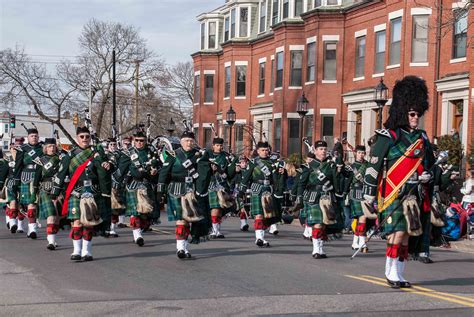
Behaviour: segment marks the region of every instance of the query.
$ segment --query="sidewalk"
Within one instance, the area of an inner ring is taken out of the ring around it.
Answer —
[[[457,241],[452,241],[450,242],[451,248],[447,250],[453,250],[462,252],[473,253],[474,255],[474,240],[462,239],[461,239]]]

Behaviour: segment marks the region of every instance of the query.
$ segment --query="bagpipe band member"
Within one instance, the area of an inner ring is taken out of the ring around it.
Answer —
[[[64,183],[69,180],[66,190],[61,214],[68,217],[72,222],[70,237],[73,243],[73,252],[70,259],[73,261],[92,261],[92,239],[94,232],[94,227],[100,224],[102,220],[99,213],[107,208],[103,199],[103,195],[111,195],[105,191],[108,186],[103,184],[104,180],[105,171],[111,168],[109,162],[104,162],[96,147],[91,145],[91,135],[90,130],[86,127],[78,127],[76,131],[76,141],[77,145],[70,150],[67,155],[62,158],[59,170],[53,181],[53,188],[51,192],[51,198],[55,201],[63,191]]]
[[[410,235],[417,236],[422,233],[421,216],[430,211],[430,198],[428,194],[429,184],[432,178],[430,170],[434,162],[434,158],[426,132],[418,128],[419,121],[428,108],[428,90],[424,80],[415,76],[407,76],[396,82],[394,87],[392,103],[387,121],[384,123],[385,129],[376,131],[376,137],[371,147],[371,156],[364,178],[364,198],[367,204],[371,204],[376,200],[377,208],[384,223],[383,230],[388,236],[387,241],[385,275],[388,283],[393,288],[412,286],[403,276],[408,257],[409,239]]]
[[[226,237],[220,232],[222,219],[224,210],[233,206],[234,202],[230,192],[229,179],[233,178],[235,174],[235,158],[231,156],[223,150],[224,139],[217,137],[213,139],[212,149],[208,150],[209,159],[211,163],[212,175],[209,187],[209,205],[211,212],[212,231],[210,235],[211,238],[222,238]]]
[[[362,203],[364,199],[363,196],[363,185],[364,177],[368,162],[365,160],[366,150],[365,145],[357,145],[355,149],[355,162],[350,166],[351,173],[349,180],[350,184],[349,199],[349,203],[353,219],[357,221],[353,238],[352,249],[355,250],[362,247],[362,253],[367,253],[368,249],[366,245],[367,218],[374,219],[378,216],[366,208]]]
[[[141,131],[134,133],[133,146],[129,151],[129,155],[123,155],[119,164],[119,169],[122,176],[127,177],[125,198],[126,204],[126,215],[130,217],[130,224],[132,228],[134,242],[139,246],[145,245],[142,233],[148,225],[149,218],[156,209],[155,198],[155,192],[152,184],[152,180],[158,173],[158,159],[153,150],[147,144],[147,140],[146,135]],[[119,176],[116,180],[120,183],[122,181]]]
[[[269,247],[270,243],[264,238],[266,228],[273,224],[276,218],[275,207],[273,203],[274,199],[274,187],[279,187],[279,182],[286,183],[285,177],[279,177],[279,173],[284,174],[284,169],[275,169],[275,162],[270,159],[270,150],[268,142],[258,142],[257,147],[257,157],[251,160],[243,175],[243,179],[239,191],[239,196],[242,197],[245,195],[247,189],[250,188],[251,192],[251,203],[250,210],[255,219],[254,226],[256,239],[255,244],[259,247]]]
[[[201,151],[195,148],[195,139],[194,133],[186,129],[181,136],[180,141],[181,147],[175,151],[175,156],[168,155],[159,173],[157,190],[159,201],[164,194],[167,194],[167,212],[169,221],[176,221],[176,227],[175,232],[176,236],[177,258],[182,259],[190,258],[191,254],[188,249],[188,238],[192,229],[199,228],[204,231],[195,234],[197,239],[208,234],[208,226],[207,221],[204,227],[200,227],[201,221],[205,220],[205,215],[208,211],[208,190],[211,177],[211,170],[206,151]],[[189,228],[191,224],[194,228]]]
[[[43,154],[43,148],[39,141],[39,136],[37,128],[29,128],[27,131],[27,143],[18,148],[15,160],[15,165],[13,173],[14,184],[13,191],[15,197],[19,197],[18,201],[19,205],[16,207],[26,211],[26,213],[28,220],[28,226],[27,237],[33,239],[37,239],[37,218],[36,201],[34,201],[32,196],[33,186],[33,181],[37,165],[40,164],[40,159]],[[18,228],[22,232],[21,219],[18,224]],[[16,203],[13,203],[11,209],[15,211],[15,207]],[[22,217],[19,214],[19,220]],[[16,209],[18,213],[20,209]]]
[[[240,221],[240,230],[245,232],[249,230],[248,220],[248,216],[247,211],[245,208],[245,202],[246,202],[245,198],[242,198],[237,195],[236,199],[236,208]],[[232,189],[236,192],[238,192],[240,184],[243,178],[243,174],[246,169],[248,165],[248,160],[245,156],[241,156],[237,165],[236,166],[236,171],[235,175],[232,180]]]
[[[47,223],[47,249],[51,250],[55,250],[57,246],[56,239],[56,235],[59,230],[60,213],[61,209],[58,199],[52,200],[51,193],[53,186],[53,180],[59,170],[60,162],[55,138],[46,138],[43,147],[44,155],[40,158],[41,164],[37,165],[33,183],[33,199],[38,202],[37,205],[38,217],[43,220],[46,219]]]
[[[297,205],[303,204],[307,216],[306,221],[308,225],[312,227],[312,239],[313,247],[312,256],[316,259],[328,258],[323,249],[323,242],[326,238],[325,227],[336,222],[336,216],[334,208],[335,199],[334,196],[334,189],[337,184],[337,169],[336,165],[327,154],[327,144],[324,140],[315,141],[314,148],[315,158],[309,163],[309,167],[304,171],[298,184],[298,190]]]
[[[22,222],[24,219],[24,215],[21,213],[19,213],[17,201],[18,201],[17,189],[15,187],[14,172],[15,162],[16,156],[20,148],[23,144],[25,140],[23,137],[15,137],[14,143],[10,144],[10,151],[4,154],[5,159],[8,164],[9,169],[6,181],[6,196],[7,204],[5,212],[6,219],[5,217],[7,227],[11,233],[16,233],[20,224],[20,233],[23,233],[22,226]]]

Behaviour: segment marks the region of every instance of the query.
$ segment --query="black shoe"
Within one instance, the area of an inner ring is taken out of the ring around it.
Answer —
[[[223,239],[226,237],[222,234],[220,233],[216,235],[216,238],[219,239]]]
[[[71,261],[81,261],[82,259],[81,255],[72,254],[70,258]]]
[[[399,284],[400,284],[400,288],[411,288],[412,286],[410,282],[406,281],[402,282],[404,281],[400,281]]]
[[[217,237],[218,236],[214,233],[211,233],[209,236],[210,239],[216,239]]]
[[[249,225],[247,224],[243,226],[240,230],[244,232],[247,232],[249,229]]]
[[[137,238],[136,243],[138,246],[142,247],[145,243],[143,238],[142,237],[138,237],[140,238]]]
[[[177,256],[179,259],[183,259],[186,258],[186,254],[184,250],[181,250],[177,251]]]
[[[93,261],[93,257],[91,255],[87,255],[83,257],[82,256],[82,260],[86,262],[89,261]]]
[[[8,221],[6,224],[8,230],[10,230],[10,225]]]
[[[311,256],[315,259],[321,259],[322,258],[321,255],[322,254],[316,253]]]
[[[31,239],[37,239],[37,233],[36,232],[32,232],[27,236]]]
[[[258,246],[261,247],[265,246],[264,245],[264,244],[263,240],[259,239],[254,243]]]
[[[120,223],[116,225],[118,226],[116,227],[121,228],[127,228],[127,225],[122,223]]]
[[[421,262],[425,264],[430,264],[435,262],[431,259],[431,258],[423,256],[421,256],[417,259]]]
[[[323,259],[327,258],[327,255],[325,254],[320,254],[320,257]]]
[[[12,234],[16,233],[17,231],[18,226],[15,224],[11,226],[10,231]]]
[[[387,283],[391,288],[395,289],[399,289],[400,287],[400,282],[398,281],[392,281],[388,279],[386,279]]]
[[[52,251],[56,249],[56,246],[53,244],[48,244],[47,247],[47,249]]]
[[[185,258],[191,258],[192,257],[190,253],[191,252],[185,252]]]
[[[271,233],[276,236],[276,234],[277,236],[279,232],[280,231],[276,230],[273,232]]]

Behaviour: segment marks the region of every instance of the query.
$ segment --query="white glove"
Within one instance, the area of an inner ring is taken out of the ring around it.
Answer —
[[[431,174],[427,173],[429,172],[424,171],[423,172],[419,177],[420,182],[425,184],[429,182],[431,178]]]
[[[375,200],[375,196],[368,195],[364,195],[363,197],[365,201],[369,204],[372,204]]]

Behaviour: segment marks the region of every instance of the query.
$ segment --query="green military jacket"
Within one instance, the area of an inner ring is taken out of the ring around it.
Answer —
[[[275,195],[280,196],[282,195],[286,188],[286,180],[287,176],[286,171],[282,174],[278,173],[278,162],[269,158],[262,158],[258,157],[250,160],[246,170],[243,171],[243,178],[240,187],[240,192],[245,192],[249,187],[253,194],[261,194],[264,189],[271,186]]]
[[[178,148],[175,152],[175,156],[168,155],[159,173],[157,191],[160,193],[170,193],[176,196],[184,195],[187,191],[192,190],[199,196],[203,196],[207,195],[211,177],[211,171],[208,154],[205,152],[200,152],[196,149],[192,149],[189,151],[184,151],[183,148]],[[183,162],[187,167],[189,163],[188,168],[183,165]]]
[[[354,161],[350,166],[349,171],[349,175],[347,183],[349,190],[344,190],[349,192],[349,199],[363,200],[363,186],[364,178],[368,163],[365,159],[362,161]]]
[[[55,154],[50,156],[48,155],[43,155],[40,160],[42,164],[38,164],[36,170],[33,182],[34,192],[37,194],[41,186],[41,189],[47,192],[51,192],[53,185],[53,180],[59,170],[61,162],[58,155]]]
[[[339,177],[336,164],[327,157],[325,160],[321,161],[317,159],[313,159],[309,164],[309,168],[305,169],[302,174],[298,183],[298,191],[297,189],[298,196],[302,197],[305,202],[312,204],[318,202],[322,194],[333,193],[338,185],[338,177]]]
[[[35,145],[25,144],[16,149],[17,151],[15,159],[15,165],[13,171],[13,177],[15,185],[20,185],[20,181],[24,183],[29,183],[33,180],[36,169],[36,165],[43,154],[43,150],[42,145],[38,143]]]
[[[134,190],[144,183],[150,184],[154,183],[156,176],[151,175],[152,169],[158,170],[159,166],[159,159],[153,149],[147,145],[140,149],[133,147],[127,153],[123,152],[119,159],[118,167],[117,169],[119,172],[115,174],[116,180],[120,183],[125,179],[126,186],[130,190]]]
[[[8,162],[2,157],[0,157],[0,191],[3,190],[3,187],[5,184],[8,176],[9,170]]]

